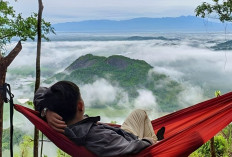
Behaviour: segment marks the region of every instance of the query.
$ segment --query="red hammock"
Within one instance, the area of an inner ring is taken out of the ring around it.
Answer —
[[[148,157],[155,156],[160,157],[187,156],[206,142],[210,139],[226,126],[232,121],[232,92],[216,98],[214,98],[209,100],[184,109],[178,111],[162,117],[152,121],[153,129],[154,127],[155,132],[164,125],[166,129],[165,134],[165,139],[158,143],[149,147],[141,152],[134,156],[141,157]],[[66,137],[62,134],[58,133],[54,130],[44,121],[38,117],[38,112],[25,107],[18,105],[14,105],[15,109],[22,113],[25,116],[43,133],[53,142],[61,149],[67,153],[73,156],[77,156],[94,157],[95,155],[87,150],[82,146],[78,146],[76,145]],[[119,124],[114,126],[120,126]]]

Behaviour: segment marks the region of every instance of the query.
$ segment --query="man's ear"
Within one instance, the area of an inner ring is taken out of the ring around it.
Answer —
[[[82,101],[78,101],[77,106],[78,111],[84,111],[84,103]]]

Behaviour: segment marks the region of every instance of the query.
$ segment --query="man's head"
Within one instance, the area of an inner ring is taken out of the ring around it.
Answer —
[[[81,97],[79,87],[75,84],[71,82],[67,81],[60,81],[56,83],[49,88],[48,89],[44,96],[43,103],[48,109],[55,112],[60,115],[63,119],[63,120],[67,122],[70,121],[75,118],[76,113],[77,114],[79,103],[81,103],[82,110],[84,106],[84,105]]]

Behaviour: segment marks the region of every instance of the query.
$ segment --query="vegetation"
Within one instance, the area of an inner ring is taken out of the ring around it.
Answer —
[[[18,39],[22,41],[26,41],[28,39],[35,40],[35,38],[37,34],[37,18],[38,14],[35,13],[30,16],[31,17],[23,18],[21,14],[16,14],[16,13],[12,6],[9,6],[7,1],[0,1],[0,50],[2,50],[4,45],[9,42],[11,42],[12,38],[18,37]],[[44,18],[42,21],[43,31],[42,38],[48,40],[48,38],[46,35],[53,31],[54,34],[54,30],[49,22],[45,22]]]
[[[205,2],[204,2],[195,9],[196,15],[196,16],[200,16],[200,17],[204,18],[211,15],[211,18],[215,18],[220,20],[222,22],[229,21],[227,22],[232,22],[232,15],[231,17],[232,9],[232,0],[212,0],[212,4]]]
[[[71,157],[71,156],[62,151],[63,150],[58,149],[57,152],[57,157]]]
[[[231,141],[232,137],[232,125],[230,124],[224,129],[216,136],[214,138],[214,142],[216,154],[217,157],[230,157],[232,154],[232,145]],[[210,141],[209,141],[203,145],[198,149],[189,156],[191,157],[210,157]]]
[[[9,144],[10,138],[10,129],[8,128],[9,129],[4,129],[3,132],[2,145],[2,149],[3,151],[9,149],[10,147],[10,142]],[[17,145],[19,145],[21,141],[22,142],[23,141],[23,137],[25,133],[20,130],[15,128],[14,131],[14,138],[13,142],[15,142],[12,144]]]
[[[33,151],[32,152],[33,142],[34,142],[31,136],[25,135],[23,137],[23,141],[21,142],[19,146],[20,146],[20,155],[16,155],[14,156],[26,157],[31,156],[31,155]]]

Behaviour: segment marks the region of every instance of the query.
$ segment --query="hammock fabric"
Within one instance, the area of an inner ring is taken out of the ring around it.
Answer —
[[[166,129],[164,139],[156,144],[149,147],[134,156],[139,157],[153,157],[151,156],[164,157],[187,156],[206,142],[210,139],[229,124],[232,120],[232,92],[227,94],[226,94],[195,105],[178,111],[162,117],[152,121],[152,124],[155,132],[164,125]],[[82,146],[78,146],[76,145],[66,137],[62,134],[58,133],[49,126],[46,122],[39,118],[39,113],[35,111],[25,107],[18,105],[14,105],[15,109],[22,113],[25,116],[43,133],[53,142],[61,149],[67,153],[73,156],[86,157],[95,157],[95,155],[87,150]],[[113,125],[117,127],[120,127],[120,125]]]

